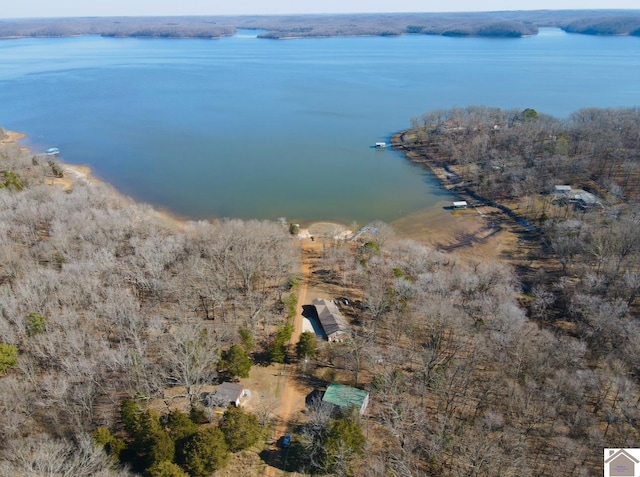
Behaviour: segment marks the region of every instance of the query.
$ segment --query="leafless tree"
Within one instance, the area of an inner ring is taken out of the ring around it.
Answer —
[[[185,387],[187,396],[192,400],[199,395],[201,387],[212,379],[216,374],[216,365],[219,360],[220,354],[219,344],[214,336],[203,326],[196,323],[188,323],[177,326],[169,335],[164,358],[168,380],[176,385]]]

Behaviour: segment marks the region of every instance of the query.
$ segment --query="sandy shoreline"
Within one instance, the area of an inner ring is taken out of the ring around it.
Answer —
[[[448,201],[438,204],[397,219],[390,223],[395,232],[396,238],[403,239],[411,239],[445,252],[455,251],[473,255],[485,255],[485,258],[497,256],[503,248],[511,243],[511,238],[495,228],[487,217],[489,213],[485,214],[481,211],[472,209],[453,213],[447,209]],[[300,240],[320,239],[347,240],[358,231],[338,222],[326,221],[304,224],[297,236]],[[76,183],[93,184],[105,183],[95,176],[89,166],[60,163],[64,176],[51,181],[69,191]],[[182,229],[194,220],[151,206],[148,214],[154,215],[167,225]],[[27,136],[22,133],[5,130],[6,137],[0,141],[5,144],[16,143]],[[446,184],[446,180],[431,168],[433,172],[442,184]],[[408,156],[407,160],[414,160]]]
[[[20,140],[26,137],[26,134],[21,133],[12,131],[5,130],[3,129],[5,136],[4,138],[0,139],[0,144],[16,143]]]

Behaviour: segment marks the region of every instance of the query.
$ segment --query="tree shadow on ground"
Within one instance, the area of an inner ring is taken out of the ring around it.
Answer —
[[[340,284],[338,275],[335,271],[324,269],[318,269],[320,270],[315,270],[311,272],[310,282],[317,283]]]
[[[501,226],[494,222],[491,223],[491,224],[483,228],[478,233],[468,233],[464,232],[454,235],[454,243],[436,243],[437,249],[447,252],[455,251],[456,249],[469,247],[475,244],[485,243],[487,241],[493,236],[504,230]]]
[[[302,444],[293,437],[289,447],[283,448],[283,442],[284,436],[280,436],[274,446],[263,450],[260,454],[261,460],[267,464],[280,470],[288,472],[297,472],[301,471],[303,466],[305,453]]]

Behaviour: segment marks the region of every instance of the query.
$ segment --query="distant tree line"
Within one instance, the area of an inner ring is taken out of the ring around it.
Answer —
[[[640,36],[640,14],[636,13],[635,15],[625,15],[613,16],[609,18],[602,18],[598,19],[590,18],[584,18],[570,22],[562,28],[569,33],[577,33],[595,35],[623,35]]]
[[[538,34],[538,27],[558,27],[570,32],[609,35],[638,35],[640,13],[636,11],[604,10],[574,10],[554,11],[541,11],[430,13],[292,15],[288,16],[254,16],[126,17],[26,19],[6,19],[0,22],[0,38],[36,37],[61,37],[83,35],[100,35],[114,37],[217,38],[235,34],[237,29],[267,30],[259,37],[266,38],[326,37],[331,36],[394,36],[406,34],[420,34],[454,36],[520,37]]]
[[[83,35],[100,35],[110,37],[184,38],[217,38],[236,34],[236,29],[222,18],[215,19],[208,17],[92,17],[88,18],[13,19],[0,21],[0,37],[5,38],[38,37],[56,38]]]

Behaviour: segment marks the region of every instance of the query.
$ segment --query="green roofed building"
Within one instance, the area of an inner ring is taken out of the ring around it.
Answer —
[[[359,411],[360,415],[364,413],[367,407],[369,399],[369,393],[360,389],[335,383],[331,383],[324,394],[322,401],[329,403],[342,408],[356,407]]]

